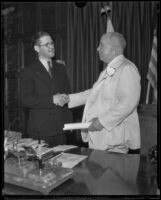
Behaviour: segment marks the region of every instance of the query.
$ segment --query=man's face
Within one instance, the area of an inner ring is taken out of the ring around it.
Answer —
[[[108,37],[104,36],[103,35],[101,39],[98,47],[97,50],[99,53],[100,60],[101,60],[106,63],[109,63],[113,58],[113,50],[114,50],[111,42]]]
[[[37,46],[36,44],[36,49],[35,49],[38,53],[39,57],[46,59],[50,59],[55,56],[55,48],[54,43],[51,37],[46,35],[46,36],[41,37],[39,40],[39,44]]]

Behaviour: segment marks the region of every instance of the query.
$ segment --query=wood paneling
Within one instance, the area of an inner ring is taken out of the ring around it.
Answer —
[[[35,26],[36,22],[35,15],[35,3],[6,3],[4,7],[6,9],[12,6],[15,8],[14,12],[10,14],[4,16],[3,20],[4,24],[4,69],[5,67],[4,74],[4,93],[5,109],[4,111],[5,115],[4,120],[5,118],[5,129],[9,128],[16,131],[20,131],[24,132],[24,124],[25,119],[23,110],[21,106],[19,95],[19,73],[24,66],[34,59],[32,53],[31,48],[23,48],[30,45],[31,41],[31,37],[35,32]],[[24,55],[25,52],[25,57]]]

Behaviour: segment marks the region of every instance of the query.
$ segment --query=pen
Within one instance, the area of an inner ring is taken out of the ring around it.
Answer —
[[[40,160],[42,157],[41,144],[41,140],[39,136],[38,143],[38,156]]]
[[[65,152],[61,152],[61,153],[57,155],[52,158],[51,158],[49,162],[51,163],[49,164],[53,164],[58,166],[62,166],[62,163],[58,161],[57,163],[57,158],[63,155],[64,153]]]
[[[65,152],[61,152],[61,153],[57,155],[50,159],[51,163],[52,162],[58,158],[59,157],[63,155],[64,153]]]
[[[5,146],[6,146],[8,138],[6,137],[5,136],[4,145]]]
[[[52,160],[54,160],[63,155],[64,153],[65,152],[61,152],[61,153],[53,157],[55,158]]]

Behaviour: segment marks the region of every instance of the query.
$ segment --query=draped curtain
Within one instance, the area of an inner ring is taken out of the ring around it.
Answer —
[[[127,41],[127,46],[125,52],[125,56],[129,59],[136,64],[140,73],[141,77],[141,94],[140,103],[145,103],[147,90],[147,82],[148,84],[147,75],[152,46],[154,29],[156,28],[157,22],[157,2],[155,1],[149,1],[133,2],[127,1],[125,2],[113,2],[112,11],[113,9],[112,16],[112,20],[115,31],[122,33],[125,37]]]
[[[67,30],[67,63],[70,80],[71,82],[72,92],[79,92],[84,90],[90,88],[97,79],[99,74],[102,69],[102,63],[99,59],[97,49],[101,35],[106,31],[106,18],[102,17],[100,12],[102,7],[109,5],[109,2],[87,2],[86,6],[82,8],[77,7],[74,2],[68,2]],[[125,37],[127,41],[127,46],[125,52],[125,56],[136,64],[140,73],[141,77],[141,85],[142,89],[141,96],[141,103],[145,102],[147,86],[147,80],[146,78],[148,70],[148,66],[151,52],[153,37],[154,28],[156,27],[156,9],[157,1],[140,2],[130,1],[119,2],[115,1],[117,2],[112,2],[112,20],[113,26],[115,31],[122,33]]]
[[[102,64],[99,60],[97,49],[101,35],[106,31],[106,21],[101,15],[101,8],[108,4],[105,2],[89,2],[83,7],[77,7],[74,2],[68,2],[68,15],[67,24],[68,22],[67,29],[67,63],[69,75],[71,83],[72,92],[77,92],[85,90],[90,88],[97,79],[101,68]]]

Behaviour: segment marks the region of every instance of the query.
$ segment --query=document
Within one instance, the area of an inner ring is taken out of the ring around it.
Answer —
[[[62,152],[60,151],[66,151],[70,149],[77,148],[77,146],[73,145],[59,145],[55,147],[53,147],[53,151],[56,152],[60,152],[58,151]]]
[[[81,129],[88,129],[88,128],[91,124],[91,122],[86,122],[88,123],[78,123],[64,124],[64,126],[63,130],[68,130]]]
[[[80,155],[68,153],[61,153],[63,154],[56,159],[57,162],[61,162],[62,163],[62,167],[66,168],[70,168],[70,169],[77,165],[79,163],[83,160],[87,158],[88,157],[84,155]]]

